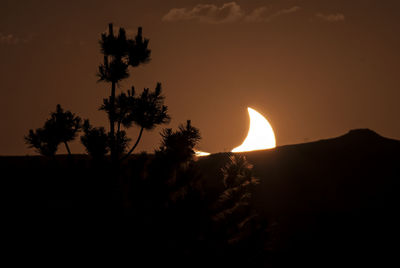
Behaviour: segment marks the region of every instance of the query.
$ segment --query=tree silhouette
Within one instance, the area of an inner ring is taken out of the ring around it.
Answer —
[[[84,134],[81,138],[81,142],[85,147],[86,151],[93,159],[98,160],[104,159],[105,155],[107,154],[109,150],[107,133],[103,127],[96,128],[91,126],[89,120],[85,120],[83,126],[83,130]]]
[[[151,51],[147,48],[149,40],[142,38],[142,28],[138,27],[138,32],[135,39],[127,39],[125,30],[124,28],[120,28],[117,36],[114,35],[113,28],[113,24],[109,23],[109,34],[103,33],[101,36],[100,44],[102,53],[104,57],[103,63],[99,67],[98,71],[99,81],[103,81],[111,84],[111,93],[109,97],[109,103],[110,139],[111,158],[115,161],[118,159],[118,152],[116,142],[116,134],[115,130],[116,116],[116,85],[122,80],[129,77],[128,66],[136,67],[150,61],[150,55]]]
[[[37,149],[39,153],[45,155],[50,156],[55,154],[60,143],[64,143],[64,144],[69,155],[71,155],[70,149],[67,142],[74,140],[81,128],[81,119],[77,116],[69,111],[64,111],[59,103],[56,105],[56,111],[51,113],[49,119],[45,122],[44,127],[36,130],[37,131],[30,130],[28,136],[24,137],[26,142],[29,146]]]
[[[116,138],[115,149],[117,154],[120,155],[126,152],[128,145],[131,139],[129,138],[124,130],[121,130],[116,133]]]
[[[143,209],[136,208],[135,211],[142,211],[143,215],[138,217],[138,221],[144,219],[152,219],[145,222],[141,229],[156,237],[158,241],[152,241],[160,246],[160,253],[164,253],[174,260],[180,261],[197,257],[201,255],[199,250],[201,237],[204,237],[204,230],[208,225],[204,223],[207,219],[205,203],[201,185],[201,177],[193,159],[195,146],[200,138],[199,130],[191,125],[191,121],[187,121],[186,125],[180,125],[178,130],[166,129],[162,132],[162,143],[144,172],[146,178],[137,180],[139,187],[134,187],[133,197],[138,205],[143,204]]]
[[[133,108],[135,103],[134,92],[134,87],[132,87],[132,90],[128,90],[126,94],[123,92],[118,95],[115,100],[114,107],[114,119],[117,126],[115,137],[115,149],[118,156],[127,150],[126,149],[130,140],[126,135],[126,131],[121,131],[121,125],[127,128],[131,127],[132,123],[128,116]],[[103,99],[103,104],[100,108],[100,110],[104,110],[108,115],[111,119],[112,107],[109,97],[105,99]],[[112,140],[111,133],[110,134],[109,139]]]
[[[134,87],[132,87],[132,89],[127,91],[127,94],[123,92],[118,95],[115,100],[114,107],[114,115],[117,126],[117,131],[118,133],[121,129],[121,125],[127,128],[131,126],[133,121],[129,120],[128,116],[134,104],[135,100],[134,96],[135,92]],[[109,99],[110,98],[106,98],[104,99],[103,100],[103,104],[100,108],[100,110],[104,110],[108,115],[110,119],[111,107],[111,103]]]
[[[34,131],[34,130],[30,129],[28,135],[24,137],[25,141],[28,145],[29,148],[35,148],[37,152],[44,156],[51,157],[55,154],[58,148],[59,143],[56,139],[54,135],[52,130],[48,128],[39,128]]]
[[[65,113],[61,106],[58,104],[55,112],[51,113],[51,117],[45,124],[45,129],[47,124],[49,127],[54,129],[56,138],[65,145],[66,148],[69,155],[71,155],[70,149],[67,142],[74,140],[81,128],[81,121],[80,117],[79,117],[67,110]]]
[[[220,196],[218,201],[220,204],[222,209],[216,216],[216,220],[233,221],[235,223],[231,226],[231,230],[227,230],[228,234],[228,242],[232,243],[238,240],[241,234],[241,228],[255,215],[249,215],[247,214],[251,197],[251,187],[259,183],[253,176],[251,172],[252,166],[243,155],[235,155],[230,156],[230,161],[220,170],[222,171],[225,190]],[[238,218],[239,222],[236,221]]]
[[[136,96],[134,87],[127,91],[127,93],[121,92],[116,98],[114,106],[114,117],[117,127],[115,145],[118,150],[118,154],[122,153],[126,150],[129,140],[126,136],[126,132],[122,130],[123,126],[126,130],[134,125],[136,125],[140,127],[139,135],[135,143],[126,155],[121,159],[126,159],[134,150],[137,146],[142,136],[144,130],[149,130],[154,129],[157,125],[169,122],[170,118],[167,112],[167,106],[164,105],[164,97],[161,91],[161,84],[157,83],[155,90],[151,92],[146,87],[140,95]],[[108,115],[110,117],[112,106],[109,99],[103,99],[103,104],[100,108],[100,110],[104,110]]]
[[[178,131],[173,132],[170,128],[166,129],[165,128],[161,134],[162,136],[162,144],[159,151],[169,155],[170,158],[177,162],[182,162],[191,160],[194,154],[194,146],[197,144],[201,137],[198,129],[192,126],[190,120],[188,120],[186,126],[180,125]]]
[[[143,90],[143,91],[138,97],[134,97],[131,108],[128,113],[124,122],[124,126],[129,127],[132,123],[140,127],[139,135],[135,143],[126,155],[124,159],[128,157],[134,150],[137,146],[142,136],[144,130],[150,130],[154,129],[157,125],[164,124],[169,122],[170,118],[167,112],[167,106],[164,105],[164,100],[165,98],[162,93],[161,83],[157,83],[155,90],[152,92],[147,88]]]
[[[245,156],[235,154],[230,156],[229,161],[221,170],[223,175],[223,180],[225,189],[219,197],[217,204],[217,212],[214,216],[214,220],[219,227],[217,229],[220,237],[230,253],[231,256],[235,256],[236,261],[243,260],[247,263],[250,260],[255,260],[255,257],[261,255],[258,253],[264,249],[265,223],[259,219],[258,215],[252,207],[251,202],[252,192],[256,184],[258,184],[258,180],[252,176],[252,165],[246,160]]]

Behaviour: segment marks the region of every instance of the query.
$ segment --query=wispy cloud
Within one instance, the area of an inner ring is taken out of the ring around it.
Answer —
[[[235,2],[224,3],[221,7],[211,4],[201,4],[197,5],[191,9],[183,8],[174,8],[170,10],[167,14],[163,16],[162,21],[173,21],[196,20],[202,22],[216,24],[223,23],[227,23],[237,21],[243,17],[243,12],[240,6]]]
[[[324,21],[331,22],[336,22],[345,21],[345,17],[344,14],[340,13],[332,14],[327,14],[317,13],[315,16],[319,19]]]
[[[2,44],[6,44],[11,45],[18,44],[20,41],[20,39],[12,34],[4,34],[0,32],[0,43]]]
[[[279,16],[289,14],[296,12],[300,10],[300,7],[296,6],[289,8],[280,10],[277,12],[273,14],[269,17],[269,20],[271,20]]]
[[[13,34],[5,34],[0,32],[0,44],[15,45],[22,43],[27,43],[31,41],[33,39],[34,35],[35,34],[31,34],[26,37],[22,38],[18,37]]]
[[[251,12],[245,17],[245,21],[250,22],[261,22],[265,21],[266,17],[268,16],[267,11],[268,13],[268,8],[264,6],[255,9]]]
[[[201,4],[197,5],[191,9],[185,8],[172,8],[167,14],[163,16],[162,20],[167,22],[174,21],[179,21],[194,20],[205,23],[217,24],[224,23],[230,23],[239,21],[252,22],[268,22],[282,15],[293,13],[301,9],[297,6],[296,6],[271,13],[267,7],[263,6],[256,8],[250,12],[246,12],[235,2],[228,2],[219,7],[219,6],[212,4]]]
[[[273,13],[268,13],[268,8],[264,6],[255,9],[248,15],[245,17],[245,21],[250,22],[268,22],[280,16],[293,13],[299,11],[301,8],[297,6],[292,6],[294,7],[279,10]]]

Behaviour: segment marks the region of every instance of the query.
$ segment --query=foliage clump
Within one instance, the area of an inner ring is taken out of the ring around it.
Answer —
[[[51,113],[49,119],[47,119],[43,127],[35,130],[29,130],[29,134],[25,137],[25,141],[30,148],[34,148],[41,154],[47,156],[53,156],[56,152],[60,143],[64,143],[65,146],[69,155],[71,155],[70,149],[67,142],[73,141],[76,137],[78,133],[82,129],[81,118],[69,111],[64,111],[59,103],[56,107],[56,111]]]
[[[90,123],[88,119],[86,119],[83,125],[83,129],[84,135],[81,136],[81,141],[85,148],[87,153],[95,159],[103,159],[109,150],[108,143],[108,137],[106,131],[103,127],[93,127]]]

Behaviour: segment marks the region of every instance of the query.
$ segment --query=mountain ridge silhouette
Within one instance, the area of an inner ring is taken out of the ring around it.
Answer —
[[[348,261],[350,265],[371,264],[398,263],[395,252],[399,249],[398,242],[400,238],[400,215],[399,211],[400,203],[400,141],[386,138],[369,129],[354,129],[338,137],[298,144],[280,146],[273,149],[240,153],[246,156],[249,162],[254,165],[252,174],[260,180],[253,195],[253,204],[261,215],[270,221],[277,237],[275,266],[280,267],[303,264],[310,266],[341,266]],[[211,176],[208,183],[210,189],[216,191],[221,185],[218,178],[212,176],[228,157],[229,153],[221,153],[199,160],[206,177]]]
[[[369,129],[354,129],[342,136],[305,143],[280,146],[273,149],[248,152],[242,153],[253,166],[253,175],[260,181],[252,195],[252,204],[260,217],[269,222],[270,243],[272,253],[268,260],[269,267],[285,267],[297,265],[306,265],[310,267],[328,267],[357,266],[371,264],[386,266],[399,262],[397,256],[400,238],[400,141],[386,138]],[[29,239],[36,242],[36,234],[46,234],[50,237],[57,233],[54,239],[60,241],[69,241],[68,237],[70,233],[79,230],[73,237],[80,240],[79,234],[95,232],[94,226],[105,226],[109,221],[122,222],[120,213],[111,208],[104,210],[98,200],[108,203],[103,187],[107,182],[99,181],[96,176],[88,171],[90,164],[90,157],[83,155],[73,155],[72,159],[65,155],[58,155],[53,159],[37,156],[0,157],[0,167],[4,175],[2,182],[8,211],[6,225],[11,230],[17,230],[19,239]],[[221,171],[232,153],[219,153],[199,158],[196,163],[201,173],[207,202],[218,196],[224,188]],[[63,234],[57,231],[62,230],[71,230]],[[94,241],[104,238],[95,236]],[[8,241],[14,241],[15,236]]]

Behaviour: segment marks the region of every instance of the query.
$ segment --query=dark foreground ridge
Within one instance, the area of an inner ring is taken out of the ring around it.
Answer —
[[[254,267],[285,267],[289,266],[334,267],[362,266],[372,264],[382,267],[399,263],[398,257],[400,237],[400,141],[386,138],[368,129],[356,129],[340,137],[301,144],[282,146],[275,149],[242,153],[253,166],[253,175],[260,180],[253,193],[253,204],[262,219],[269,221],[268,258]],[[171,255],[160,257],[161,245],[156,238],[141,231],[135,223],[139,220],[131,215],[126,218],[126,209],[109,205],[104,186],[108,182],[99,180],[95,170],[86,168],[90,165],[89,157],[75,154],[72,159],[67,156],[57,156],[55,160],[47,160],[41,156],[0,157],[0,167],[2,171],[2,186],[8,210],[4,216],[6,229],[12,235],[7,241],[11,247],[25,246],[21,253],[44,251],[64,256],[82,254],[88,258],[87,248],[98,250],[93,259],[99,261],[99,254],[110,254],[111,250],[117,250],[123,256],[129,258],[140,255],[142,260],[148,258],[151,265],[158,257],[169,263],[177,262]],[[221,168],[228,161],[230,153],[219,153],[198,160],[197,165],[201,174],[206,196],[216,196],[223,188]],[[186,267],[209,264],[210,256],[202,256],[203,262],[179,263]],[[139,168],[143,160],[133,157],[127,163],[134,171],[136,164]],[[38,247],[37,241],[47,243],[46,247]],[[136,241],[140,241],[142,250],[137,250]],[[49,161],[56,161],[50,166]]]
[[[400,141],[385,138],[368,129],[355,129],[340,137],[301,144],[283,146],[270,150],[257,151],[244,153],[254,166],[254,175],[261,180],[254,194],[255,204],[262,215],[269,219],[274,219],[273,231],[275,235],[276,265],[283,267],[287,265],[307,265],[323,267],[331,266],[342,267],[372,264],[383,266],[399,262],[398,255],[400,236]],[[211,156],[202,163],[211,174],[216,172],[211,168],[217,168],[226,158],[226,154],[217,154]]]

